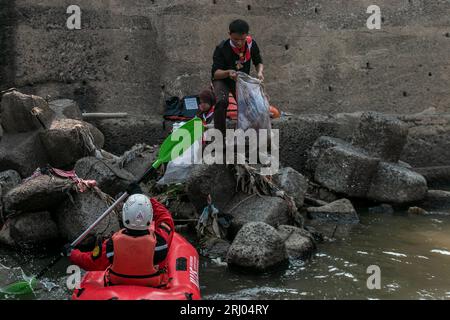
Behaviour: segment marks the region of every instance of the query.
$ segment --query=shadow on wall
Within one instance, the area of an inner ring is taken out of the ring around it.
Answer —
[[[15,0],[0,0],[0,72],[0,91],[6,90],[14,85],[15,79],[15,54],[14,50],[15,46],[14,42],[15,40],[15,33],[17,21],[15,6]]]

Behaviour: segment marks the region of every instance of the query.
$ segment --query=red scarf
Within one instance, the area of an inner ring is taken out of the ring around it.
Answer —
[[[252,36],[247,36],[246,41],[248,43],[241,48],[237,48],[230,39],[231,49],[232,47],[233,52],[239,56],[239,61],[240,65],[245,63],[251,59]]]

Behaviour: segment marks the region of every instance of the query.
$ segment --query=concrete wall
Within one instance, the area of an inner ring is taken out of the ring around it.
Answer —
[[[450,111],[450,0],[248,0],[242,1],[214,0],[0,0],[0,51],[2,58],[0,64],[0,89],[14,85],[24,91],[45,96],[74,98],[87,111],[127,111],[134,114],[152,115],[160,112],[163,88],[177,95],[194,93],[208,85],[213,48],[226,36],[228,23],[235,18],[246,18],[251,25],[252,33],[260,45],[267,68],[267,90],[272,102],[285,111],[300,113],[330,113],[372,110],[400,113],[418,112],[433,106],[442,111]],[[82,30],[69,31],[66,27],[66,7],[72,4],[78,4],[82,10]],[[375,3],[381,7],[384,21],[381,30],[367,30],[367,7]]]

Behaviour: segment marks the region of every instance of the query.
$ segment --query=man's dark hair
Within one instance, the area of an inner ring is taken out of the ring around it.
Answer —
[[[239,20],[234,20],[234,21],[230,23],[229,28],[230,34],[234,33],[239,34],[248,34],[250,28],[247,22],[243,20],[237,19]]]

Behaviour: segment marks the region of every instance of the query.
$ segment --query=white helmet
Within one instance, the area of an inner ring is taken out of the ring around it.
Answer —
[[[149,228],[151,223],[153,219],[153,208],[149,198],[142,194],[134,194],[129,197],[125,203],[123,207],[122,214],[123,223],[126,228],[133,230],[145,230]]]

